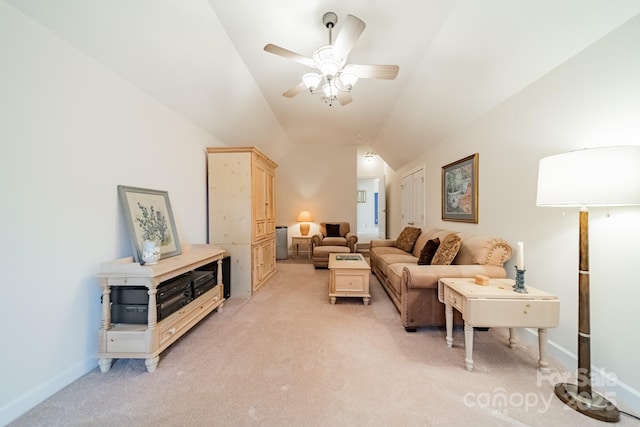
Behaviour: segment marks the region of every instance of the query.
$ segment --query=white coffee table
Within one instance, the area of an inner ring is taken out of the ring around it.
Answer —
[[[362,298],[364,305],[368,305],[370,301],[369,286],[370,267],[363,257],[361,253],[329,253],[328,267],[330,271],[329,292],[330,303],[335,304],[337,297],[355,297]]]
[[[539,355],[538,365],[541,372],[548,374],[549,370],[546,358],[547,336],[547,328],[558,326],[560,301],[556,296],[527,285],[527,293],[518,293],[513,290],[514,281],[510,279],[491,279],[488,285],[477,285],[473,278],[441,278],[438,284],[439,300],[445,303],[446,329],[446,345],[451,348],[453,344],[453,309],[460,311],[464,320],[465,342],[465,362],[467,370],[471,371],[473,367],[472,353],[473,349],[473,337],[474,327],[508,327],[510,332],[509,344],[512,348],[515,344],[515,327],[538,327]]]

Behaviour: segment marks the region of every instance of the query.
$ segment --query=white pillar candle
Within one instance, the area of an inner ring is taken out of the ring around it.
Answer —
[[[524,259],[524,255],[523,242],[517,242],[516,261],[516,265],[520,270],[524,270],[525,268]]]

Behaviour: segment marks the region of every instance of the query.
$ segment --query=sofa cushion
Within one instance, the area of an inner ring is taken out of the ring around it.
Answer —
[[[344,237],[325,237],[322,241],[322,246],[347,246],[347,239]]]
[[[383,256],[389,254],[407,254],[394,246],[384,246],[374,247],[376,246],[370,248],[370,260],[372,267],[375,265],[379,267],[381,270],[385,263],[381,260]],[[386,272],[383,273],[386,275]]]
[[[341,237],[340,232],[340,224],[326,224],[327,237]]]
[[[435,254],[437,250],[440,245],[440,241],[439,237],[434,239],[428,240],[421,251],[420,256],[418,260],[418,265],[430,265]]]
[[[387,265],[398,263],[410,263],[417,264],[417,259],[413,256],[404,252],[400,252],[396,253],[389,253],[381,255],[377,258]]]
[[[377,264],[379,268],[385,276],[388,276],[388,272],[389,268],[396,264],[403,263],[417,264],[417,259],[410,254],[403,251],[401,251],[396,248],[397,252],[391,252],[379,255],[378,258]]]
[[[420,234],[422,230],[416,227],[405,227],[400,234],[396,240],[395,246],[400,249],[407,252],[411,252],[417,239]]]
[[[436,265],[450,265],[453,260],[456,256],[460,248],[461,244],[461,237],[455,233],[451,233],[445,237],[438,248],[432,260],[431,264]]]

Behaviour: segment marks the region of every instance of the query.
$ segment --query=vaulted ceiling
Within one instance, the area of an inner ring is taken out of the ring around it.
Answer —
[[[228,145],[256,145],[276,159],[293,145],[318,144],[345,144],[365,146],[375,151],[395,170],[524,88],[640,12],[638,0],[367,0],[90,0],[5,0],[87,55]],[[269,42],[308,57],[318,48],[328,43],[329,33],[320,20],[327,10],[339,15],[333,38],[339,33],[348,13],[365,21],[366,27],[350,54],[349,64],[398,64],[400,72],[395,80],[361,79],[352,90],[353,103],[329,106],[316,95],[302,93],[291,99],[281,94],[298,83],[308,67],[262,50]]]

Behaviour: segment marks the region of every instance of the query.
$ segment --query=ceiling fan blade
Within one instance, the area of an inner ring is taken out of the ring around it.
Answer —
[[[268,44],[264,46],[264,50],[268,52],[294,61],[311,67],[315,64],[312,59],[273,44]]]
[[[339,102],[342,106],[346,105],[353,101],[353,99],[349,93],[343,92],[338,92],[336,96]]]
[[[289,98],[292,98],[302,92],[308,89],[306,87],[303,81],[297,85],[284,92],[282,95]]]
[[[345,22],[333,45],[333,50],[337,57],[346,59],[358,39],[367,25],[362,20],[352,15],[346,15]]]
[[[396,78],[399,71],[399,66],[395,65],[364,65],[350,64],[349,67],[357,74],[359,78],[378,79],[383,79],[392,80]]]

